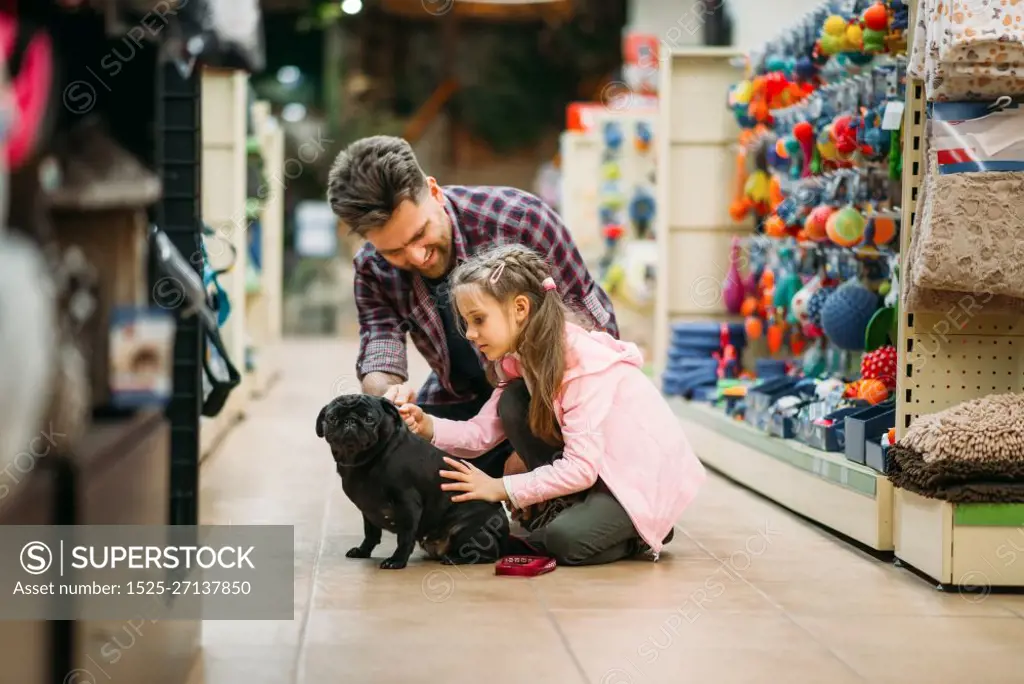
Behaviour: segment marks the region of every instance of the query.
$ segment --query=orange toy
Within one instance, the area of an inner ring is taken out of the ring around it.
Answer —
[[[745,194],[745,187],[748,177],[746,161],[746,147],[741,139],[740,151],[737,154],[736,163],[734,198],[729,208],[729,212],[731,217],[734,221],[739,222],[745,218],[751,207],[750,203]]]
[[[889,392],[885,385],[882,381],[875,379],[866,379],[859,382],[858,391],[858,398],[864,400],[873,405],[881,403],[888,398]]]
[[[770,179],[769,196],[769,202],[772,211],[775,211],[784,200],[784,196],[781,187],[781,182],[777,174],[772,174]]]
[[[890,445],[896,444],[896,429],[891,427],[888,431],[888,440]]]
[[[741,306],[740,314],[745,317],[749,317],[755,314],[758,309],[758,301],[756,297],[748,296],[744,300]]]
[[[815,241],[822,241],[827,240],[827,224],[829,219],[834,212],[832,207],[825,205],[821,205],[814,208],[807,217],[804,224],[804,230],[808,238]]]
[[[777,238],[783,238],[787,233],[785,224],[781,218],[774,214],[766,219],[764,223],[764,233],[770,237]]]
[[[750,316],[745,319],[745,328],[746,338],[749,340],[759,339],[763,333],[763,324],[760,318]]]
[[[773,355],[777,354],[783,345],[785,329],[783,324],[776,323],[769,326],[767,333],[767,341],[769,352]]]
[[[892,241],[896,233],[896,224],[894,219],[886,217],[873,217],[872,219],[874,234],[874,244],[879,246],[887,244]]]
[[[794,355],[800,355],[806,350],[807,344],[806,338],[796,329],[794,329],[791,335],[790,342],[790,349]]]

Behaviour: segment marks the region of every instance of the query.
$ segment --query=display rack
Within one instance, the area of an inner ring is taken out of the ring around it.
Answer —
[[[244,71],[226,69],[204,68],[201,72],[202,96],[202,219],[214,234],[203,237],[211,267],[218,270],[230,266],[230,270],[219,277],[220,285],[226,290],[232,312],[220,330],[229,356],[238,368],[243,369],[247,346],[246,267],[248,256],[247,224],[245,211],[247,195],[246,171],[247,145],[246,125],[248,76]],[[216,417],[202,419],[201,436],[201,454],[205,458],[218,446],[229,431],[243,419],[251,391],[249,385],[251,379],[243,374],[242,384],[231,393],[226,404]]]
[[[918,313],[902,310],[899,322],[899,354],[897,436],[901,437],[918,416],[940,411],[963,402],[997,393],[1024,391],[1024,317],[986,314],[983,309],[978,315]],[[1024,587],[1024,564],[1015,562],[1024,523],[1024,504],[955,504],[926,498],[897,487],[894,492],[894,539],[896,559],[942,584],[981,587]],[[908,76],[906,107],[904,113],[903,191],[904,229],[901,238],[901,253],[908,254],[914,217],[924,168],[926,99],[923,83]],[[916,3],[911,3],[911,28],[916,26]]]
[[[743,319],[729,314],[721,293],[729,275],[731,249],[735,237],[748,244],[749,228],[736,222],[729,209],[735,187],[736,146],[741,139],[739,126],[725,106],[731,86],[742,79],[739,55],[732,49],[673,50],[662,63],[658,201],[659,272],[656,323],[656,374],[663,375],[674,322],[740,323]],[[778,438],[727,415],[721,408],[672,398],[671,402],[700,458],[708,467],[859,544],[882,554],[893,551],[893,488],[887,477],[876,469],[847,459],[843,451],[821,451],[794,440]],[[747,353],[757,352],[764,338],[747,345]]]
[[[671,399],[671,404],[685,427],[687,436],[702,462],[727,477],[771,499],[782,506],[825,526],[874,550],[892,549],[893,488],[887,477],[871,468],[848,461],[843,455],[816,450],[796,441],[772,438],[745,423],[731,419],[712,407]]]
[[[741,53],[729,48],[674,48],[661,59],[659,94],[660,102],[656,141],[658,162],[656,231],[658,251],[653,360],[657,377],[664,371],[671,323],[678,320],[722,321],[731,319],[720,300],[721,285],[726,276],[731,240],[743,231],[733,223],[728,212],[733,172],[733,151],[740,130],[723,107],[730,87],[741,77],[741,69],[733,64]]]

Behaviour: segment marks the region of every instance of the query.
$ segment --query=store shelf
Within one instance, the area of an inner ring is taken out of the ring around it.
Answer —
[[[899,323],[899,352],[897,436],[902,438],[912,423],[921,415],[937,412],[969,400],[992,394],[1024,391],[1024,358],[1020,353],[1024,324],[1023,317],[991,314],[965,297],[958,308],[944,312],[902,311]],[[1024,504],[956,504],[925,498],[903,489],[894,489],[893,531],[895,554],[899,561],[940,584],[968,587],[1024,587],[1024,562],[1017,562],[1024,545]],[[923,83],[909,77],[904,115],[903,186],[904,231],[901,236],[901,253],[908,254],[924,169],[926,100]],[[916,26],[916,5],[911,3],[910,27]]]
[[[671,324],[681,320],[723,321],[730,318],[720,295],[722,282],[727,276],[732,236],[745,234],[748,228],[735,224],[728,212],[734,182],[735,148],[740,128],[724,106],[731,86],[742,78],[743,70],[733,63],[742,54],[731,48],[686,48],[669,49],[660,69],[658,135],[655,142],[658,160],[656,234],[658,243],[657,292],[655,299],[653,363],[659,376],[665,368]]]
[[[885,476],[865,466],[848,461],[842,455],[817,450],[795,441],[772,437],[742,422],[732,419],[711,406],[670,398],[669,402],[680,419],[698,456],[708,467],[765,496],[782,506],[819,523],[874,550],[885,552],[893,550],[892,528],[893,488]]]
[[[906,490],[896,489],[894,495],[894,536],[899,560],[944,586],[955,586],[985,590],[995,587],[1024,587],[1024,562],[1018,562],[1024,550],[1024,504],[955,504],[922,497]]]

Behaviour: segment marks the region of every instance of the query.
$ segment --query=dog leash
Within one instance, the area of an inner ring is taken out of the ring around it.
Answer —
[[[502,576],[512,576],[531,577],[552,572],[556,567],[556,562],[554,558],[540,556],[518,555],[504,557],[495,563],[495,574]]]

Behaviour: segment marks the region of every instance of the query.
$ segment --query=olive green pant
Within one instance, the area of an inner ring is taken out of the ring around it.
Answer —
[[[564,565],[597,565],[621,560],[636,554],[640,547],[640,539],[628,515],[603,482],[599,480],[587,493],[584,500],[564,510],[548,523],[528,534],[523,541]],[[517,378],[506,386],[500,399],[498,410],[507,439],[528,470],[532,470],[561,457],[561,448],[546,443],[533,435],[528,423],[529,393],[523,381]]]

